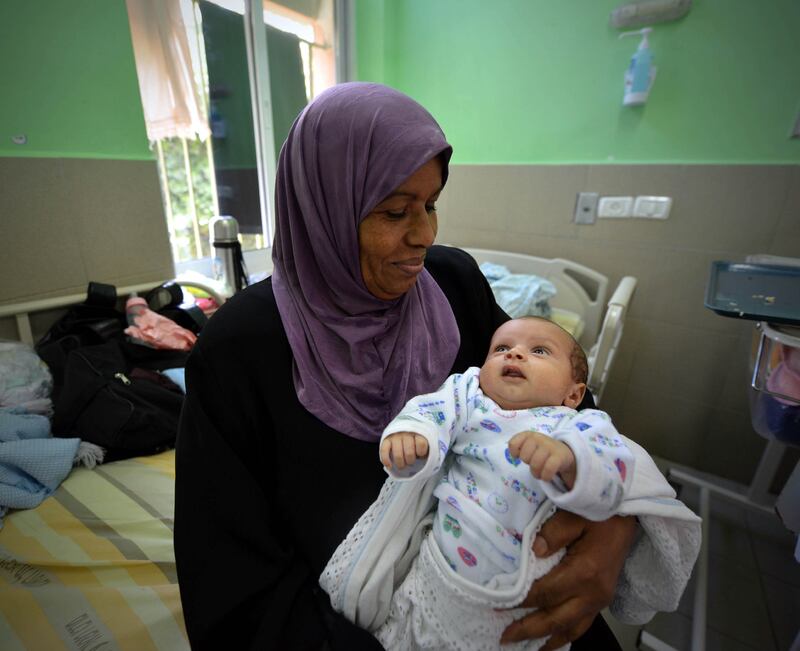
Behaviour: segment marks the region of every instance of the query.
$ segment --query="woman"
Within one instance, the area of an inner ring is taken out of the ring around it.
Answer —
[[[421,106],[401,93],[376,84],[343,84],[323,93],[297,119],[281,152],[276,182],[276,233],[273,277],[237,295],[208,323],[187,365],[188,392],[177,445],[175,548],[187,631],[195,649],[381,649],[375,639],[334,612],[316,580],[333,551],[378,493],[385,478],[376,447],[382,429],[412,395],[434,390],[450,374],[481,363],[494,329],[508,317],[498,308],[474,261],[458,249],[432,246],[436,233],[435,202],[446,181],[451,150],[436,122]],[[544,555],[569,544],[566,560],[531,592],[526,603],[541,609],[505,630],[504,641],[552,635],[548,649],[584,635],[573,648],[619,648],[597,612],[609,603],[636,529],[630,518],[592,524],[569,514],[559,514],[544,528],[533,549]]]

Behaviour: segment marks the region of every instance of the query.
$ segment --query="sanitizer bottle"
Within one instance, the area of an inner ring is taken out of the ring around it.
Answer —
[[[623,106],[641,105],[646,102],[656,76],[656,68],[653,64],[653,56],[649,46],[648,35],[652,30],[649,26],[639,30],[621,33],[619,37],[642,35],[642,39],[637,50],[632,57],[630,64],[625,74],[625,86]]]

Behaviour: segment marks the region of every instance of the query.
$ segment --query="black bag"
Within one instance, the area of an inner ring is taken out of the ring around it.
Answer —
[[[124,329],[128,326],[125,313],[117,309],[117,292],[113,285],[90,282],[87,289],[87,297],[84,303],[73,305],[48,331],[36,344],[36,352],[49,368],[53,377],[53,399],[56,403],[62,387],[67,358],[72,350],[112,341],[125,341]],[[151,308],[197,334],[207,318],[197,307],[185,308],[179,305],[182,295],[180,287],[173,283],[166,283],[155,288],[147,294],[146,299]],[[129,345],[126,341],[122,349],[125,356],[132,365],[159,370],[184,366],[187,353],[178,351],[155,350],[145,346]]]
[[[58,436],[77,437],[96,444],[106,449],[106,461],[156,453],[174,447],[183,396],[181,389],[166,377],[154,371],[153,367],[167,368],[184,365],[176,362],[174,353],[164,358],[153,360],[152,356],[165,351],[152,351],[149,360],[142,347],[113,339],[103,344],[79,347],[69,352],[64,370],[63,383],[54,405],[53,433]],[[139,352],[147,368],[132,365],[126,350],[130,353]]]
[[[71,307],[50,329],[36,345],[36,351],[50,369],[54,384],[53,394],[54,414],[52,429],[55,436],[78,437],[106,448],[106,461],[156,453],[174,446],[183,396],[179,387],[155,370],[184,367],[188,354],[182,351],[158,350],[127,341],[124,334],[127,323],[125,314],[116,308],[117,296],[115,286],[89,283],[86,302]],[[154,289],[147,297],[160,302],[154,306],[158,311],[171,310],[177,314],[182,312],[178,302],[182,294],[176,285],[168,284]],[[184,313],[185,322],[192,321],[196,332],[201,324]]]
[[[67,357],[70,352],[81,347],[99,344],[111,340],[124,338],[123,330],[127,327],[125,315],[116,309],[116,290],[114,286],[97,283],[89,283],[85,302],[70,307],[64,315],[52,325],[45,335],[37,342],[35,349],[40,358],[46,363],[53,377],[54,388],[53,399],[55,400],[61,388]]]

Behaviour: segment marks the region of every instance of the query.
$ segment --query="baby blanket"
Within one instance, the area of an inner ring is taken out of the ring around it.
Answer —
[[[363,628],[375,632],[387,621],[394,591],[400,588],[418,554],[430,524],[434,507],[433,491],[441,476],[441,472],[423,482],[403,482],[388,478],[377,499],[362,516],[332,556],[320,578],[320,585],[329,594],[333,608]],[[623,568],[610,612],[626,624],[644,624],[657,612],[674,610],[687,583],[699,550],[701,534],[700,519],[675,497],[675,492],[646,453],[634,442],[623,437],[629,447],[642,453],[649,463],[640,463],[635,474],[629,498],[620,505],[620,515],[638,515],[640,534]],[[440,564],[436,564],[446,578],[471,600],[487,609],[513,606],[524,599],[534,578],[547,572],[559,558],[549,559],[546,567],[531,554],[523,557],[519,573],[491,587],[472,584]],[[523,544],[529,548],[536,532],[553,511],[552,505],[542,507],[524,533]],[[436,551],[429,548],[420,558],[429,564]],[[457,636],[457,625],[448,634]]]

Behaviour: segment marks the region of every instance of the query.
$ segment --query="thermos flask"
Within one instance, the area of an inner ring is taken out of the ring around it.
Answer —
[[[215,279],[221,282],[224,288],[223,292],[227,298],[248,285],[248,279],[238,235],[239,231],[236,219],[230,216],[221,216],[211,220],[209,228],[211,234],[212,260],[212,271]]]

